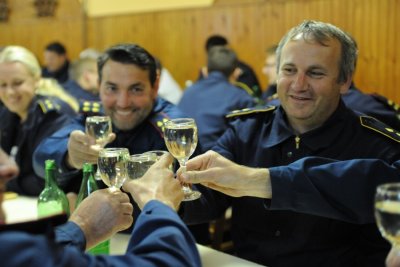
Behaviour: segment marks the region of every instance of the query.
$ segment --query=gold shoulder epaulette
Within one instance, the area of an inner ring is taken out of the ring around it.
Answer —
[[[361,125],[367,128],[377,132],[395,141],[400,143],[400,132],[388,126],[382,122],[372,117],[366,116],[360,116],[360,119]]]
[[[101,108],[101,104],[98,102],[88,101],[84,101],[80,103],[80,113],[99,113]]]
[[[42,99],[38,100],[38,103],[43,113],[46,113],[53,110],[60,110],[60,106],[59,104],[55,102],[50,99],[46,98],[47,99]]]
[[[254,93],[247,84],[240,82],[236,81],[235,84],[235,86],[240,88],[246,91],[249,95],[254,96]]]
[[[247,108],[240,110],[235,110],[226,115],[226,118],[231,118],[233,117],[245,115],[252,114],[267,112],[275,110],[277,108],[274,106],[265,106],[267,107],[259,108],[261,107],[253,108]]]

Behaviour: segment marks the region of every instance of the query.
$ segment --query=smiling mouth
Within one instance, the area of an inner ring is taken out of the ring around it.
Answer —
[[[305,101],[310,100],[312,99],[310,98],[305,97],[295,96],[291,95],[290,97],[295,100]]]

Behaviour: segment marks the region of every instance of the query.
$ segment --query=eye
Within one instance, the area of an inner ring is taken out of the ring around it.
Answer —
[[[118,91],[117,90],[116,86],[108,84],[104,86],[105,91],[111,93],[116,92],[114,91]]]
[[[296,69],[294,67],[290,66],[285,66],[281,68],[281,70],[283,74],[290,75],[296,73]]]
[[[14,81],[12,84],[12,86],[13,88],[21,86],[24,82],[23,80],[16,80],[18,81]]]
[[[309,71],[309,73],[310,77],[315,78],[322,78],[324,75],[325,77],[325,73],[321,71],[317,70],[313,70]]]
[[[129,91],[132,94],[139,95],[137,94],[142,94],[144,92],[144,88],[140,86],[134,86],[130,88]]]

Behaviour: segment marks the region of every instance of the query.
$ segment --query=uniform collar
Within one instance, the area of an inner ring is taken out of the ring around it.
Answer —
[[[312,150],[317,150],[326,147],[331,146],[340,134],[344,126],[344,122],[349,118],[345,117],[351,116],[350,111],[344,104],[342,100],[340,100],[339,105],[335,112],[331,116],[321,127],[300,135],[300,147],[305,145]],[[275,116],[272,123],[270,134],[267,140],[267,147],[271,147],[282,143],[289,138],[294,138],[296,135],[287,121],[285,112],[280,105],[275,112]]]

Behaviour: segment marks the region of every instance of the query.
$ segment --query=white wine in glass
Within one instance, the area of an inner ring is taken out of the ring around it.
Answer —
[[[400,248],[400,183],[391,183],[387,184],[383,184],[378,186],[376,190],[375,201],[375,216],[378,227],[383,237],[387,239],[394,247]]]
[[[137,179],[142,177],[153,164],[157,161],[157,156],[154,154],[148,153],[144,153],[142,154],[138,154],[130,155],[129,160],[127,164],[127,170],[129,179]]]
[[[129,150],[126,148],[104,148],[99,152],[98,165],[98,170],[99,168],[101,178],[108,187],[113,190],[119,190],[125,181],[128,175],[127,172],[127,165],[129,158]]]
[[[86,118],[85,126],[85,130],[86,134],[92,137],[100,148],[102,148],[106,145],[108,138],[109,134],[113,133],[112,132],[112,125],[111,120],[109,116],[91,116]],[[95,176],[96,180],[100,180],[100,175],[98,167]]]
[[[194,119],[190,118],[180,118],[167,121],[164,126],[164,139],[167,147],[169,151],[178,161],[184,172],[186,167],[186,163],[189,158],[194,152],[197,145],[198,140],[197,131],[197,127]],[[184,193],[184,197],[183,201],[189,201],[194,200],[200,198],[201,193],[197,191],[193,191],[189,185],[183,184],[182,187]]]

